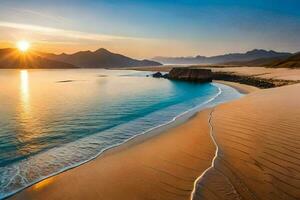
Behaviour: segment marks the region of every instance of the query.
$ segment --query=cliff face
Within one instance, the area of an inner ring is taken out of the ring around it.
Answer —
[[[213,78],[213,75],[211,70],[207,69],[186,68],[174,68],[169,72],[168,77],[170,79],[177,80],[181,80],[199,82],[211,82]]]

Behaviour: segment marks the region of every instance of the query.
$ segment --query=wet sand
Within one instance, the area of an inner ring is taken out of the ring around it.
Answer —
[[[242,84],[234,82],[225,81],[219,80],[214,80],[213,82],[222,84],[230,86],[230,87],[234,88],[241,93],[244,94],[252,93],[257,91],[262,90],[258,88],[253,86]]]
[[[212,109],[208,109],[199,113],[185,123],[142,141],[126,144],[112,150],[94,160],[74,169],[65,172],[34,185],[11,197],[11,199],[102,199],[108,200],[121,199],[125,200],[144,199],[190,199],[194,186],[195,180],[200,176],[197,181],[193,197],[199,199],[300,199],[300,108],[299,104],[300,94],[300,84],[277,88],[256,91],[238,100],[220,105]],[[218,149],[216,157],[211,168],[217,145]],[[243,89],[247,92],[247,86]],[[212,139],[216,141],[215,145]]]

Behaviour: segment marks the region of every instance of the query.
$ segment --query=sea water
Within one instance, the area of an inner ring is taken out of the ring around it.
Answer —
[[[120,70],[88,69],[53,70],[39,70],[0,70],[0,199],[16,192],[36,182],[70,168],[77,166],[98,156],[105,150],[121,144],[141,134],[151,134],[150,130],[157,128],[174,121],[179,117],[216,104],[238,98],[242,95],[233,88],[221,84],[211,83],[200,84],[147,77],[151,72],[144,72]]]

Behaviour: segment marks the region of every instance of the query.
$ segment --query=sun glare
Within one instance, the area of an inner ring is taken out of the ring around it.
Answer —
[[[30,43],[29,42],[25,40],[20,40],[22,41],[18,41],[17,44],[17,48],[22,52],[26,52],[30,47]]]

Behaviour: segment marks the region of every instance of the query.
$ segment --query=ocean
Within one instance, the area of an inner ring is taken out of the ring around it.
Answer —
[[[199,84],[146,77],[152,73],[124,70],[85,69],[51,70],[0,70],[0,199],[5,197],[43,179],[84,163],[100,155],[103,151],[123,143],[139,135],[150,134],[152,130],[173,122],[182,117],[190,115],[202,109],[241,97],[240,93],[232,88],[221,84],[213,83]]]

